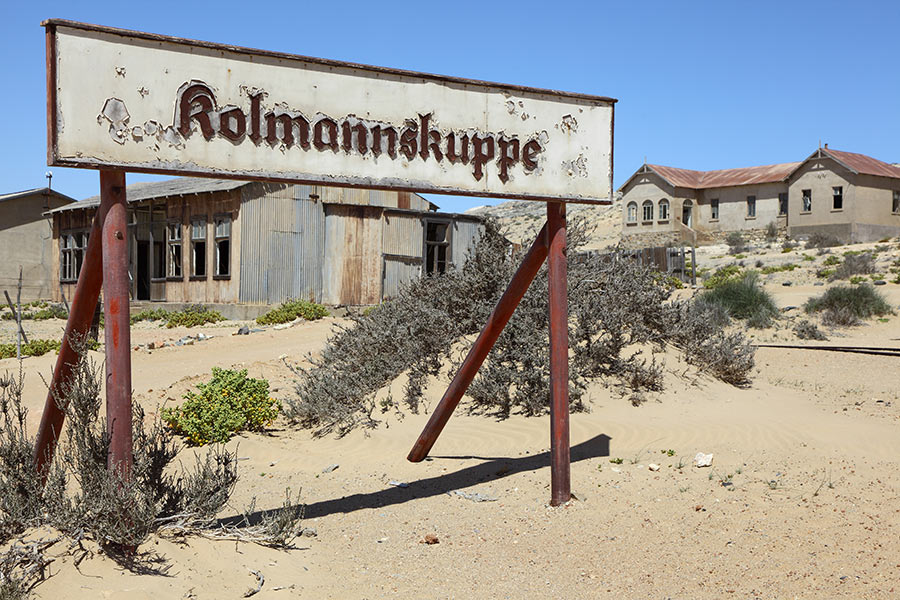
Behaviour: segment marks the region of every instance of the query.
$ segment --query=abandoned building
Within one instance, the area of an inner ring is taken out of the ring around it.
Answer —
[[[837,237],[844,243],[865,242],[900,235],[900,165],[886,163],[866,155],[829,149],[827,144],[802,161],[764,166],[708,171],[697,171],[644,163],[620,188],[623,202],[623,244],[631,248],[689,243],[712,243],[733,231],[762,230],[772,223],[792,236],[802,236],[817,232]]]
[[[480,217],[437,212],[436,206],[415,193],[183,177],[159,182],[131,184],[127,188],[131,293],[133,301],[188,303],[268,305],[296,297],[330,305],[372,305],[392,296],[409,280],[460,266],[484,228]],[[100,201],[98,196],[51,210],[56,248],[54,267],[64,293],[70,298],[78,278],[92,220]]]
[[[22,267],[22,291],[21,298],[23,302],[50,298],[53,290],[59,287],[52,268],[55,252],[50,218],[44,214],[49,210],[73,203],[74,199],[49,188],[45,187],[0,195],[0,245],[3,249],[0,264],[0,288],[8,291],[15,302],[20,267]],[[0,292],[0,301],[5,302]]]

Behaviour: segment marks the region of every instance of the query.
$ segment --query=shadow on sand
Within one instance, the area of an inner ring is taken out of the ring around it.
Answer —
[[[550,455],[548,451],[539,454],[517,457],[485,457],[472,455],[462,456],[432,456],[434,461],[452,461],[477,459],[485,462],[450,473],[409,482],[407,489],[393,486],[374,492],[321,501],[305,505],[304,518],[314,518],[366,509],[375,509],[439,495],[487,481],[495,481],[517,473],[537,470],[550,465]],[[572,463],[589,459],[609,456],[610,437],[603,433],[572,447],[570,454]],[[247,516],[251,524],[257,523],[265,516],[273,515],[284,509],[275,509],[266,511],[258,511]],[[231,523],[234,517],[223,519],[222,523]]]

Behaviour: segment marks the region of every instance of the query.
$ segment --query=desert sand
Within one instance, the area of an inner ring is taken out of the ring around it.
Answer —
[[[683,363],[675,350],[665,352],[666,389],[636,408],[602,380],[589,388],[589,412],[571,416],[573,501],[561,507],[549,507],[549,419],[515,417],[502,422],[457,411],[426,462],[412,465],[404,458],[429,415],[381,415],[377,429],[319,438],[279,420],[267,434],[241,434],[228,443],[241,456],[236,494],[222,516],[238,515],[255,496],[259,510],[280,507],[286,488],[299,491],[306,506],[304,525],[317,535],[296,538],[293,550],[193,537],[154,536],[139,551],[157,556],[156,572],[131,572],[96,552],[76,566],[63,542],[51,548],[50,577],[35,589],[35,598],[237,599],[256,587],[258,571],[266,580],[254,599],[303,598],[875,598],[900,598],[900,372],[896,357],[762,347],[757,353],[752,385],[743,390],[724,384]],[[275,398],[291,397],[294,377],[283,361],[302,365],[305,354],[321,349],[338,318],[328,318],[285,329],[232,337],[240,322],[189,330],[140,323],[132,331],[134,397],[150,414],[179,400],[184,391],[207,378],[211,366],[247,368],[252,376],[269,378]],[[900,315],[829,333],[833,344],[900,347]],[[794,271],[764,281],[782,308],[797,306],[823,290],[808,273]],[[46,393],[40,375],[48,376],[55,356],[25,359],[27,405],[35,427]],[[815,344],[797,339],[790,329],[798,309],[790,309],[774,328],[750,333],[761,342]],[[148,350],[146,344],[200,332],[213,338],[190,345]],[[28,323],[36,338],[61,334],[63,321]],[[435,407],[448,381],[442,376],[428,386],[429,407]],[[697,452],[714,454],[713,467],[697,468],[690,464]],[[880,287],[895,307],[900,303],[900,284]],[[2,342],[13,332],[8,321],[0,324]],[[17,369],[16,360],[0,360],[0,370]],[[478,503],[464,496],[476,493],[496,500]],[[703,251],[708,265],[717,254],[716,248]],[[766,258],[777,261],[780,250],[772,249]],[[440,543],[421,543],[430,534]]]

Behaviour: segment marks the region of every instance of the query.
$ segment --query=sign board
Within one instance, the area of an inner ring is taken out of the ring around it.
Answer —
[[[48,80],[48,162],[52,165],[186,175],[252,179],[494,197],[583,202],[609,202],[612,192],[613,99],[403,71],[208,43],[58,20],[46,21]]]

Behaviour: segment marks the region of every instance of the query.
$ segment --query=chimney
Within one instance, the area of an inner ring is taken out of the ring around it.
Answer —
[[[828,147],[828,143],[825,143],[824,145],[824,149],[826,149],[827,151]]]

